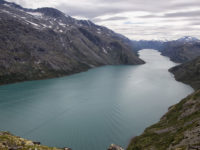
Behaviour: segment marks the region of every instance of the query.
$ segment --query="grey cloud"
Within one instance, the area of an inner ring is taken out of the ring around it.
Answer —
[[[43,7],[47,6],[50,7],[54,7],[62,11],[68,15],[88,18],[93,21],[101,25],[105,25],[110,28],[115,30],[115,31],[128,36],[131,38],[145,38],[149,39],[153,37],[167,37],[171,38],[179,36],[183,36],[190,31],[193,36],[199,36],[200,38],[200,33],[194,31],[198,31],[200,26],[199,22],[196,20],[200,20],[200,1],[198,0],[189,1],[183,0],[120,0],[85,0],[86,4],[81,0],[75,0],[71,1],[67,0],[58,0],[54,1],[44,0],[36,0],[32,1],[28,0],[8,0],[11,1],[16,2],[26,7]],[[133,13],[135,17],[125,16],[121,14],[125,12]],[[137,13],[141,11],[146,12],[150,15],[140,16],[142,15]],[[110,17],[106,19],[101,19],[101,16],[106,16],[104,15],[109,15]],[[168,25],[169,21],[173,23],[173,25]],[[116,24],[121,20],[122,24]],[[115,15],[118,14],[118,17]]]
[[[104,19],[98,18],[92,19],[92,21],[97,22],[106,21],[110,21],[123,20],[130,19],[127,17],[111,17],[109,18]]]
[[[200,10],[196,11],[189,11],[183,12],[169,13],[165,14],[164,18],[165,17],[189,17],[200,16]]]
[[[176,18],[185,17],[200,17],[200,10],[196,10],[198,11],[191,11],[181,12],[169,13],[165,13],[165,14],[161,16],[162,15],[149,15],[139,16],[142,18],[173,18],[178,17]]]

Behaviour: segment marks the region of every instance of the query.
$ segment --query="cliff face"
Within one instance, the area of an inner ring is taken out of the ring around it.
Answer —
[[[181,101],[177,104],[169,108],[169,111],[163,116],[159,122],[146,129],[143,134],[137,137],[133,138],[128,147],[127,150],[185,150],[189,147],[194,148],[200,147],[200,90],[199,90],[194,93]]]
[[[183,82],[187,84],[189,84],[195,89],[200,89],[200,57],[199,57],[195,59],[186,63],[174,67],[169,70],[171,72],[175,75],[176,80]]]
[[[133,64],[140,64],[144,63],[133,50],[130,40],[104,27],[96,25],[89,21],[81,20],[77,20],[69,16],[67,16],[58,10],[51,8],[42,8],[34,10],[22,8],[22,7],[15,4],[6,2],[1,0],[0,3],[0,78],[0,84],[10,83],[12,82],[28,80],[32,80],[66,75],[86,70],[93,67],[104,65]]]

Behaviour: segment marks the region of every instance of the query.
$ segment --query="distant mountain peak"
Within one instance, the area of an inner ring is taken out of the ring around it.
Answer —
[[[194,42],[199,41],[199,39],[195,37],[189,36],[185,36],[181,38],[176,41],[185,42]]]

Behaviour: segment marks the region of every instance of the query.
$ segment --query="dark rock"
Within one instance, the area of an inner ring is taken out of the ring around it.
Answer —
[[[117,145],[113,144],[112,143],[108,149],[109,150],[125,150],[123,148]]]
[[[33,144],[38,145],[42,144],[39,142],[33,142]]]
[[[69,148],[68,149],[67,147],[62,149],[66,150],[71,150],[73,149]]]

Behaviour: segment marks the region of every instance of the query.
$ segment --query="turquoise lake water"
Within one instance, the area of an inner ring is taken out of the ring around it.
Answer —
[[[172,74],[168,72],[168,69],[176,65],[166,57],[160,55],[159,51],[151,50],[143,50],[139,52],[141,58],[146,61],[146,64],[134,66],[108,66],[96,68],[82,73],[60,78],[37,81],[33,81],[0,86],[0,130],[6,130],[16,135],[36,141],[40,141],[44,145],[60,147],[69,147],[75,150],[106,150],[111,143],[114,143],[126,147],[132,137],[141,134],[146,127],[158,121],[161,116],[167,111],[168,107],[178,102],[193,91],[191,87],[175,80]]]

